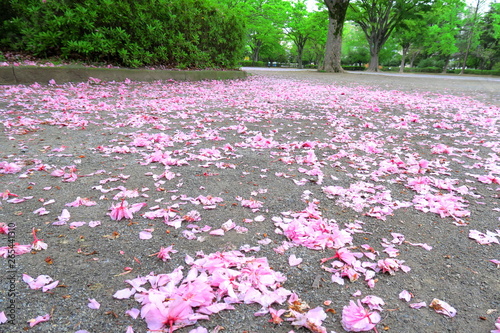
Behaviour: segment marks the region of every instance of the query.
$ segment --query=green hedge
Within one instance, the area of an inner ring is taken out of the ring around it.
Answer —
[[[367,69],[363,66],[342,66],[343,69],[347,71],[363,71]]]
[[[483,70],[469,69],[465,69],[464,72],[464,74],[486,75],[491,75],[500,76],[500,70]],[[452,72],[458,74],[462,71],[458,69],[459,70],[455,70]]]
[[[248,61],[244,60],[246,61],[241,61],[239,62],[240,66],[245,67],[265,67],[267,66],[267,62],[261,61],[254,62],[252,61]]]
[[[442,73],[442,68],[432,67],[428,67],[426,68],[405,68],[404,71],[406,73]],[[469,69],[465,69],[464,74],[487,75],[491,75],[500,76],[500,70],[483,70]],[[383,71],[389,71],[398,72],[400,67],[384,67]],[[445,72],[451,74],[458,74],[462,71],[460,69],[450,70],[450,69]]]
[[[11,51],[24,51],[39,57],[59,57],[90,62],[104,62],[124,66],[133,67],[161,65],[180,68],[235,67],[240,58],[243,45],[244,27],[235,13],[221,11],[209,0],[88,0],[84,1],[72,0],[0,0],[11,5],[13,15],[0,28],[0,46]]]

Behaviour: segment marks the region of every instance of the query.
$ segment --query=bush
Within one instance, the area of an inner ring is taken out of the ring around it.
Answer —
[[[444,67],[444,61],[439,59],[434,58],[430,57],[432,58],[425,58],[420,61],[417,66],[419,68],[434,68],[434,67],[443,69],[442,68]]]
[[[437,67],[420,67],[422,68],[417,68],[405,69],[405,72],[417,72],[434,73],[442,73],[442,70],[444,69]]]
[[[14,15],[0,29],[0,34],[8,37],[0,40],[3,47],[15,51],[27,51],[38,57],[60,56],[66,59],[83,60],[89,62],[105,62],[118,65],[132,67],[161,65],[180,68],[235,67],[240,56],[243,44],[244,28],[240,20],[234,13],[224,12],[216,7],[208,0],[90,0],[84,1],[64,0],[54,1],[26,0],[10,0]]]
[[[500,70],[483,70],[469,69],[465,69],[464,72],[464,74],[483,75],[491,75],[500,76]],[[462,71],[459,69],[457,69],[453,71],[454,73],[458,74]]]
[[[240,66],[245,67],[265,67],[267,66],[267,62],[261,61],[253,62],[255,61],[248,61],[244,60],[246,61],[241,61],[239,62]]]
[[[349,71],[362,71],[366,69],[364,66],[342,66],[343,69]]]

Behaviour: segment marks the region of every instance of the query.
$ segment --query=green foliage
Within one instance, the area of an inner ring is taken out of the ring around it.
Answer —
[[[9,37],[0,40],[0,45],[15,51],[26,51],[40,57],[60,56],[64,58],[83,60],[89,62],[104,62],[132,67],[159,65],[184,68],[226,67],[234,67],[239,59],[242,51],[244,30],[242,21],[235,12],[228,9],[222,10],[218,8],[209,0],[88,0],[84,1],[70,0],[51,1],[29,0],[11,0],[9,4],[14,14],[0,28],[0,33]]]
[[[464,72],[464,74],[483,75],[489,75],[500,76],[500,70],[485,70],[469,69],[465,69]],[[456,74],[460,73],[460,70],[454,70],[454,74],[455,72]]]
[[[441,71],[444,65],[444,61],[440,59],[430,57],[432,58],[425,58],[418,62],[417,68],[441,68]]]
[[[265,67],[267,63],[263,61],[259,61],[255,62],[251,61],[240,61],[239,64],[243,67]]]
[[[364,32],[369,45],[371,58],[368,70],[373,71],[378,70],[378,61],[379,54],[383,47],[393,32],[404,27],[405,21],[415,19],[421,19],[426,11],[430,10],[431,6],[436,0],[392,0],[380,1],[358,0],[351,1],[348,13],[348,18],[358,24]]]
[[[500,39],[500,3],[492,3],[491,5],[490,12],[492,17],[493,37],[497,39]]]
[[[355,25],[351,22],[346,22],[344,26],[342,42],[342,64],[348,65],[351,64],[367,64],[370,60],[370,56],[368,43],[363,32],[359,26]]]
[[[342,66],[343,69],[347,71],[364,71],[366,68],[363,66]]]

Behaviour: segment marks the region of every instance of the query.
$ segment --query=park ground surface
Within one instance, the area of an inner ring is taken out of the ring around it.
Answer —
[[[0,234],[0,254],[7,256],[15,241],[17,254],[14,259],[0,258],[1,282],[0,307],[9,321],[0,325],[0,332],[146,332],[150,328],[179,328],[177,332],[345,332],[342,314],[351,301],[360,301],[380,332],[491,332],[500,313],[499,263],[500,257],[500,82],[487,78],[347,74],[249,69],[250,77],[239,80],[187,82],[102,82],[98,80],[69,84],[0,86],[0,223],[5,234]],[[448,303],[454,310],[428,307],[434,299]],[[385,302],[370,310],[376,297]],[[33,231],[41,241],[34,243]]]

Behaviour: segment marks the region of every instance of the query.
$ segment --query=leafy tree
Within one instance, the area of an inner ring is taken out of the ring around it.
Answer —
[[[304,0],[298,0],[297,2],[293,2],[291,9],[290,16],[286,24],[286,29],[285,27],[286,34],[292,41],[296,47],[297,51],[297,62],[299,68],[303,68],[303,64],[302,60],[304,48],[307,42],[311,35],[313,26],[310,23],[307,10],[306,5]]]
[[[277,46],[271,46],[279,43],[283,40],[285,23],[291,10],[291,6],[288,1],[280,0],[223,0],[223,2],[229,2],[230,6],[234,6],[239,12],[243,14],[243,19],[246,24],[247,45],[251,51],[251,57],[253,62],[257,62],[260,57],[260,53],[263,47],[272,48]]]
[[[492,3],[489,12],[491,16],[491,22],[493,29],[493,37],[497,39],[500,39],[500,3]]]
[[[358,25],[352,24],[354,23],[349,21],[344,24],[343,38],[342,53],[342,63],[346,65],[356,65],[361,66],[369,62],[370,58],[368,47],[365,37],[363,32]]]
[[[349,0],[323,0],[328,10],[329,17],[327,41],[326,41],[324,61],[320,69],[329,72],[343,72],[341,64],[342,34],[347,11],[349,4]]]
[[[427,54],[431,55],[434,54],[439,56],[443,61],[442,73],[446,73],[451,56],[459,51],[456,42],[457,36],[460,32],[460,28],[462,24],[461,16],[462,16],[466,4],[461,0],[446,0],[442,1],[436,2],[432,10],[429,14],[428,25],[427,31],[424,38]]]
[[[434,0],[385,0],[381,1],[369,0],[355,0],[350,7],[349,18],[360,25],[366,36],[370,50],[370,61],[368,71],[379,71],[379,54],[382,48],[392,33],[401,26],[403,21],[407,19],[420,18],[423,12],[428,10]]]
[[[401,27],[394,32],[394,40],[398,43],[402,50],[401,62],[400,63],[399,72],[403,74],[405,66],[407,56],[411,53],[413,60],[413,56],[420,52],[420,49],[423,44],[423,40],[422,36],[427,36],[427,31],[428,25],[423,23],[421,20],[413,19],[407,19],[402,21]],[[413,53],[411,51],[413,47]],[[410,62],[413,64],[413,61]]]
[[[488,13],[486,12],[479,26],[480,35],[479,40],[479,45],[474,54],[479,58],[479,69],[491,69],[496,64],[500,64],[500,3],[491,3]]]
[[[465,69],[467,65],[467,62],[471,48],[478,42],[479,35],[477,27],[478,21],[480,17],[479,10],[485,0],[478,0],[475,2],[475,6],[470,8],[470,15],[468,19],[468,23],[465,27],[466,45],[461,69],[460,74],[464,74]]]
[[[308,41],[306,44],[305,53],[309,55],[309,59],[317,65],[318,69],[323,67],[323,61],[325,54],[325,47],[327,39],[328,28],[327,24],[328,20],[328,15],[327,11],[323,10],[324,11],[317,11],[309,14],[308,19],[311,29]]]

